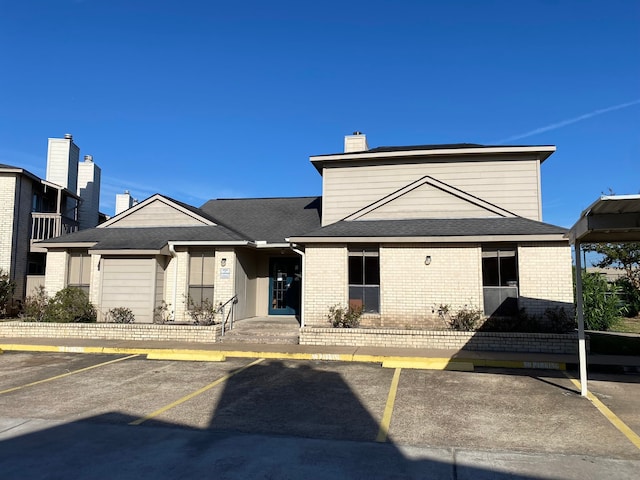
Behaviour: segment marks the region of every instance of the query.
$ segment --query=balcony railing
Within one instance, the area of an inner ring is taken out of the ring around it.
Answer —
[[[31,239],[33,241],[45,240],[51,238],[57,237],[61,235],[78,231],[79,226],[77,221],[59,214],[53,213],[48,213],[32,212]]]

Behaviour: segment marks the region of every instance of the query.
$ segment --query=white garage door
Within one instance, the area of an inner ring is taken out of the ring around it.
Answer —
[[[102,258],[101,311],[106,314],[109,309],[117,307],[127,307],[133,311],[136,323],[152,323],[153,317],[156,263],[154,258]]]

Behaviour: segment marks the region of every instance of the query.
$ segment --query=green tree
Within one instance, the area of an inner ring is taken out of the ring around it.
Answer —
[[[602,268],[609,267],[620,269],[624,271],[625,276],[636,290],[640,290],[640,243],[634,242],[629,242],[625,243],[607,243],[585,244],[584,247],[585,251],[594,252],[599,254],[603,257],[594,265]]]
[[[15,282],[12,281],[7,273],[0,269],[0,315],[5,315],[7,311],[7,307],[12,299],[15,288]]]

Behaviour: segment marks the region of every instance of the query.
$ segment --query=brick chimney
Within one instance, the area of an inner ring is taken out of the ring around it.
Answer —
[[[363,152],[369,149],[366,138],[366,135],[358,131],[357,131],[350,135],[345,136],[344,143],[344,153],[359,152]]]

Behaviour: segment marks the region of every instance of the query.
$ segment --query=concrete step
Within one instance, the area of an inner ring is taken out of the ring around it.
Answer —
[[[295,317],[255,317],[253,318],[240,320],[235,322],[232,329],[225,332],[225,336],[220,339],[220,343],[290,344],[299,344],[299,325]]]

